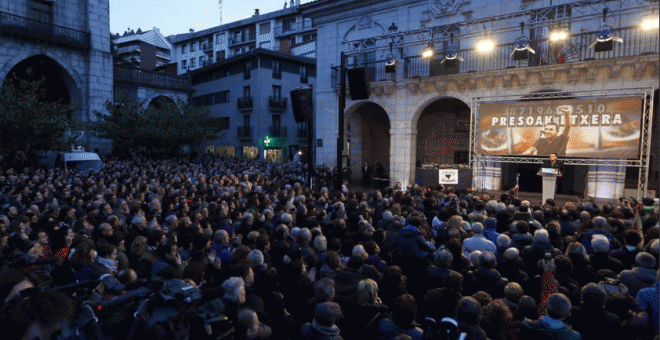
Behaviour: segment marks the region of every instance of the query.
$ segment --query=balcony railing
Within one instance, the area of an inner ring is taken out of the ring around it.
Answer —
[[[239,111],[251,111],[253,108],[253,99],[250,95],[250,97],[241,97],[237,98],[237,107]]]
[[[181,77],[159,72],[151,71],[132,67],[114,66],[114,71],[113,78],[115,83],[122,82],[159,88],[185,91],[189,91],[192,89],[190,81],[187,77]]]
[[[170,60],[170,54],[168,52],[160,51],[156,51],[156,55],[157,57],[165,59]]]
[[[269,96],[269,100],[268,104],[269,108],[272,112],[280,113],[284,113],[286,111],[287,107],[287,98]]]
[[[367,80],[371,82],[384,81],[389,81],[394,80],[394,73],[385,73],[385,60],[382,61],[377,61],[373,62],[363,63],[359,65],[349,65],[348,68],[358,67],[360,66],[365,68]],[[332,79],[332,86],[339,86],[339,67],[332,67],[331,73]]]
[[[237,129],[237,139],[241,141],[249,141],[253,139],[253,128],[250,126],[238,126]]]
[[[124,53],[141,52],[140,46],[134,45],[135,46],[130,46],[118,47],[117,49],[117,53],[120,54]]]
[[[288,137],[288,133],[287,128],[286,126],[282,127],[278,127],[270,126],[269,129],[269,136],[272,137],[283,139],[287,139]]]
[[[308,31],[314,29],[312,21],[306,20],[307,21],[292,23],[293,24],[279,26],[274,28],[274,33],[275,37],[278,37],[291,34],[300,33],[304,31]]]
[[[201,45],[201,50],[206,52],[214,50],[213,49],[213,44],[211,43],[205,43]]]
[[[51,24],[4,12],[0,12],[0,35],[9,36],[29,40],[44,42],[58,46],[82,50],[87,50],[91,49],[91,33]]]
[[[641,31],[635,26],[616,29],[615,35],[623,39],[623,43],[614,43],[612,51],[602,52],[596,52],[588,46],[593,42],[598,31],[587,31],[572,34],[570,41],[557,45],[548,41],[545,37],[530,41],[530,45],[535,49],[536,54],[530,54],[530,58],[520,61],[515,61],[509,56],[515,47],[513,43],[501,44],[496,46],[495,50],[485,55],[470,49],[460,49],[459,55],[465,59],[454,67],[447,67],[446,63],[440,63],[443,56],[440,51],[436,59],[424,59],[419,56],[408,56],[399,60],[403,65],[404,78],[427,77],[451,74],[458,74],[526,67],[530,67],[577,62],[637,56],[651,54],[658,54],[660,50],[660,44],[658,31],[648,32]],[[383,76],[385,61],[370,63],[365,64],[368,79],[373,82],[392,79]],[[332,67],[331,78],[331,83],[333,87],[339,86],[339,66]],[[390,77],[394,74],[385,74]]]
[[[229,38],[228,41],[228,46],[233,46],[247,43],[251,43],[256,41],[256,31],[255,33],[251,33],[247,35],[241,35]]]

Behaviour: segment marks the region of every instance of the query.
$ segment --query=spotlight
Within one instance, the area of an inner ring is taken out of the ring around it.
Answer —
[[[476,50],[481,53],[486,53],[491,52],[493,51],[495,47],[495,42],[491,39],[485,38],[476,43]]]
[[[396,60],[393,54],[391,52],[387,57],[385,64],[385,72],[388,73],[395,73],[395,70]]]
[[[435,54],[435,49],[432,42],[429,42],[427,48],[426,46],[423,50],[422,48],[421,54],[422,58],[427,59],[428,59],[432,58]]]
[[[524,22],[521,22],[521,30],[522,36],[516,39],[514,43],[514,49],[511,54],[511,56],[515,61],[528,59],[530,53],[535,54],[535,50],[530,46],[529,40],[524,34]]]
[[[450,45],[448,49],[446,50],[444,54],[444,58],[442,59],[441,64],[445,63],[445,67],[450,68],[454,68],[458,66],[458,62],[464,60],[458,53],[458,49],[454,46],[453,39],[453,34],[450,34]]]
[[[597,52],[612,51],[614,42],[623,43],[623,39],[614,36],[612,28],[606,24],[606,17],[608,10],[606,7],[603,11],[603,25],[590,46],[589,44],[589,48],[594,48],[594,51]]]

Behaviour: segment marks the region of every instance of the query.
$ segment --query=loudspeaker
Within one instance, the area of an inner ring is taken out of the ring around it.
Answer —
[[[298,123],[304,122],[312,118],[313,111],[312,96],[312,90],[308,88],[306,89],[298,89],[290,91],[292,111],[293,111],[295,121]]]
[[[352,100],[359,100],[368,99],[370,95],[369,82],[366,76],[366,72],[364,68],[353,68],[347,70],[347,75],[350,95]]]

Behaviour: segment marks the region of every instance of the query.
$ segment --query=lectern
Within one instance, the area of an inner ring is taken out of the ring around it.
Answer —
[[[548,198],[554,199],[556,188],[556,182],[559,172],[557,168],[541,168],[542,182],[543,187],[542,190],[542,205]]]

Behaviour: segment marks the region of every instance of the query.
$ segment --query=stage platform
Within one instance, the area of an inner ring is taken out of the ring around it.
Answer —
[[[567,202],[572,202],[577,205],[581,204],[584,200],[584,198],[578,196],[572,195],[568,195],[556,194],[555,197],[555,201],[558,206],[563,206]],[[527,200],[534,204],[542,204],[542,193],[538,192],[518,192],[516,197],[521,200]],[[502,194],[507,193],[507,191],[493,190],[487,190],[483,192],[488,194],[495,199],[499,199]],[[605,203],[609,203],[616,204],[619,200],[609,199],[597,199],[599,198],[593,200],[596,204],[601,205]]]

